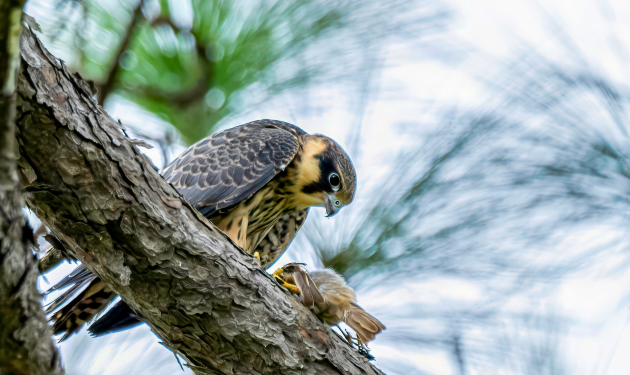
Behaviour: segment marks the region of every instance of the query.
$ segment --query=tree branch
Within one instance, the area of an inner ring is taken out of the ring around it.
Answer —
[[[32,33],[25,31],[22,50],[23,68],[19,76],[18,131],[17,137],[22,157],[18,163],[29,180],[27,203],[62,243],[65,249],[111,286],[172,350],[186,358],[190,367],[199,374],[381,374],[368,361],[335,335],[293,296],[279,286],[257,263],[255,259],[233,245],[229,239],[182,199],[120,130],[119,124],[91,99],[90,93],[76,76],[69,74],[64,64],[48,53]]]
[[[97,93],[98,102],[102,105],[113,89],[120,70],[120,61],[124,52],[126,51],[131,39],[135,32],[136,27],[142,16],[142,8],[145,0],[140,0],[137,6],[134,10],[131,21],[122,40],[121,44],[117,52],[106,78],[105,82],[102,84]]]
[[[195,85],[181,92],[168,92],[152,87],[148,87],[141,90],[142,95],[151,100],[159,102],[168,103],[176,106],[180,109],[185,109],[201,101],[212,85],[212,76],[214,69],[215,63],[209,59],[206,53],[207,46],[203,43],[198,34],[193,30],[189,30],[195,41],[195,52],[199,63],[202,69],[202,73]],[[160,25],[169,25],[175,32],[179,32],[180,28],[173,22],[169,16],[160,15],[151,22],[152,27]]]
[[[22,11],[24,0],[8,1],[0,0],[0,196],[0,374],[62,374],[58,353],[51,338],[52,333],[48,326],[40,301],[41,297],[36,286],[36,282],[38,274],[37,261],[30,249],[34,241],[32,229],[28,226],[22,213],[24,203],[16,165],[15,119],[16,87],[19,58]]]

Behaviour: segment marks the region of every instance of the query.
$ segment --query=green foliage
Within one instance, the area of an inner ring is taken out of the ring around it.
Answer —
[[[375,1],[337,2],[329,0],[271,1],[234,2],[226,1],[193,0],[189,3],[170,1],[141,1],[143,13],[133,31],[128,29],[139,1],[127,0],[85,0],[77,3],[66,0],[59,0],[55,14],[47,15],[54,26],[45,29],[56,31],[51,39],[65,40],[57,45],[70,55],[69,64],[86,78],[102,85],[113,71],[115,75],[114,92],[164,119],[178,129],[185,143],[191,143],[211,133],[219,121],[232,113],[242,111],[255,95],[258,102],[287,88],[304,85],[315,78],[320,81],[332,74],[349,75],[342,67],[352,65],[362,47],[354,42],[388,34],[387,22],[377,22],[375,17],[400,8],[399,2],[382,5]],[[128,36],[128,47],[116,62],[117,51]],[[345,65],[340,59],[344,54],[347,58]],[[121,69],[114,69],[118,63]]]

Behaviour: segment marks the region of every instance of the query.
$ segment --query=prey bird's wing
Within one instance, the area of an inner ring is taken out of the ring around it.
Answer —
[[[249,198],[286,167],[294,158],[299,148],[298,137],[305,133],[297,127],[283,122],[270,120],[259,120],[217,133],[195,144],[166,168],[163,174],[164,178],[174,186],[184,198],[205,216],[209,218],[220,210],[236,204],[245,199]]]
[[[315,303],[323,303],[324,301],[322,296],[317,286],[308,273],[304,268],[300,266],[298,272],[293,273],[294,282],[296,286],[300,289],[301,299],[303,304],[308,307],[314,306]]]

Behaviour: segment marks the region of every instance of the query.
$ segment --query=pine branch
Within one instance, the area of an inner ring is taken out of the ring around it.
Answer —
[[[108,73],[105,82],[99,87],[97,94],[98,101],[102,106],[113,89],[120,71],[120,62],[123,55],[127,49],[131,40],[135,33],[137,25],[143,17],[142,14],[142,8],[144,4],[144,0],[139,0],[139,2],[133,13],[131,21],[122,40],[118,50]]]

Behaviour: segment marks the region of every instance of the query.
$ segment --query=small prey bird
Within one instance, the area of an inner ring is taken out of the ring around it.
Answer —
[[[352,328],[356,333],[360,350],[363,345],[374,339],[375,335],[386,329],[381,322],[369,314],[358,305],[355,292],[345,281],[343,277],[331,269],[326,269],[308,272],[301,263],[289,263],[274,272],[273,276],[286,288],[294,294],[300,294],[302,303],[313,310],[318,317],[326,324],[330,326],[338,325],[342,321]],[[346,338],[352,346],[352,341]]]

